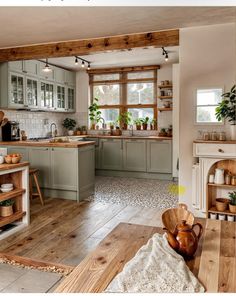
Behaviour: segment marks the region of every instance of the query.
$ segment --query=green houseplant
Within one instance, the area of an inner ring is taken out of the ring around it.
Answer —
[[[146,118],[141,118],[141,119],[143,130],[147,130],[149,119],[149,117],[144,117]]]
[[[218,121],[220,121],[227,118],[231,126],[231,140],[236,140],[236,85],[234,85],[230,90],[230,91],[225,93],[222,95],[223,99],[221,103],[220,102],[218,106],[216,109],[216,117]]]
[[[89,109],[89,116],[91,123],[91,129],[95,130],[96,123],[100,122],[102,119],[101,115],[101,111],[99,109],[98,100],[99,102],[98,98],[94,98],[93,101],[94,102],[90,105],[88,109]]]
[[[120,114],[118,118],[118,122],[119,121],[122,128],[122,129],[127,130],[129,124],[131,124],[132,120],[132,114],[129,112],[124,112]]]
[[[3,217],[7,217],[12,215],[13,213],[13,208],[14,200],[10,199],[0,202],[0,216]]]
[[[153,130],[157,130],[157,121],[154,117],[151,121],[150,125],[150,129]]]
[[[137,130],[141,130],[142,123],[141,119],[137,119],[135,120],[134,121],[134,122],[136,126],[136,128]]]
[[[74,133],[74,131],[73,130],[76,125],[76,121],[75,120],[70,118],[66,118],[65,120],[64,118],[63,125],[62,123],[63,127],[65,127],[68,131],[68,135],[73,135]]]
[[[231,213],[236,213],[236,191],[232,191],[234,192],[229,192],[228,194],[230,198],[230,200],[229,209]]]

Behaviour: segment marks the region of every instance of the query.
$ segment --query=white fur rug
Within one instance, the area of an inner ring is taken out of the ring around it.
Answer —
[[[166,235],[154,234],[147,244],[142,247],[137,253],[124,267],[123,271],[116,276],[107,288],[105,292],[109,292],[148,293],[158,293],[173,292],[177,293],[186,292],[190,293],[197,292],[204,292],[204,288],[195,276],[194,276],[185,263],[184,259],[179,255],[170,247],[166,238]]]

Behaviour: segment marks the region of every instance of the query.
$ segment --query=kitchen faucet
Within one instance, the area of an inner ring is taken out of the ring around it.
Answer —
[[[134,136],[134,133],[133,124],[130,125],[131,131],[131,136]]]
[[[50,133],[52,138],[57,136],[57,125],[55,123],[51,123],[50,128]],[[53,125],[55,127],[53,132]]]
[[[101,117],[102,122],[103,136],[105,133],[105,127],[106,129],[105,119]]]

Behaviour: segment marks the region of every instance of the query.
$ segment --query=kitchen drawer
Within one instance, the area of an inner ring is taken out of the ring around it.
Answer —
[[[193,155],[197,157],[216,157],[223,158],[236,157],[236,145],[234,144],[230,144],[212,143],[194,143],[193,150]]]

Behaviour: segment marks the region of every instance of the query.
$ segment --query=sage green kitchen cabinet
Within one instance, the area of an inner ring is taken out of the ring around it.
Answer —
[[[55,67],[55,79],[56,83],[63,84],[65,83],[65,70],[61,68]]]
[[[45,67],[45,63],[41,62],[40,63],[39,70],[39,74],[40,78],[42,78],[44,80],[54,81],[55,79],[55,67],[51,65],[50,64],[51,71],[47,72],[43,71]]]
[[[153,140],[148,140],[147,143],[147,172],[156,173],[167,173],[171,174],[172,172],[172,145],[171,141],[165,140],[159,140],[157,141]]]
[[[8,146],[7,149],[7,153],[10,154],[15,154],[17,153],[21,154],[22,158],[21,161],[29,161],[29,154],[28,147],[14,146]]]
[[[99,169],[100,167],[100,148],[99,147],[95,147],[95,169]]]
[[[78,186],[77,184],[78,180],[78,149],[76,148],[51,148],[51,188],[56,189],[68,190],[72,190],[76,191],[76,190]]]
[[[65,74],[65,84],[72,87],[75,86],[76,82],[76,76],[75,72],[70,71],[66,70],[64,70]]]
[[[25,91],[26,95],[25,100],[25,104],[27,107],[34,108],[38,108],[39,100],[39,83],[37,79],[35,78],[25,76],[26,89]]]
[[[57,85],[56,88],[56,108],[59,110],[63,111],[64,110],[65,112],[66,104],[65,106],[66,102],[65,91],[65,86],[61,85]]]
[[[8,64],[10,70],[16,72],[14,71],[21,73],[23,72],[23,61],[12,61],[8,63]]]
[[[100,165],[101,169],[114,170],[122,170],[123,166],[122,163],[122,148],[123,144],[122,140],[118,139],[100,139],[100,161],[101,161]]]
[[[35,60],[27,60],[23,61],[23,72],[26,73],[27,73],[27,75],[37,76],[39,73],[39,61]]]
[[[25,98],[25,86],[24,88],[25,82],[25,77],[22,75],[14,72],[10,72],[9,75],[9,106],[12,107],[17,107],[21,108],[24,107],[25,103],[24,96]]]
[[[49,109],[50,110],[54,109],[55,104],[54,99],[55,101],[54,88],[55,90],[55,85],[52,83],[45,81],[41,81],[40,84],[40,104],[41,108],[45,109]]]
[[[135,171],[146,172],[147,168],[146,157],[146,140],[132,139],[125,139],[127,140],[123,140],[123,169],[127,171]]]
[[[75,100],[75,88],[71,87],[68,87],[67,90],[67,111],[71,112],[75,112],[76,107]]]
[[[46,147],[29,147],[29,159],[30,165],[31,167],[39,169],[38,180],[39,178],[39,183],[42,188],[50,188],[51,184],[51,155],[50,148]]]

